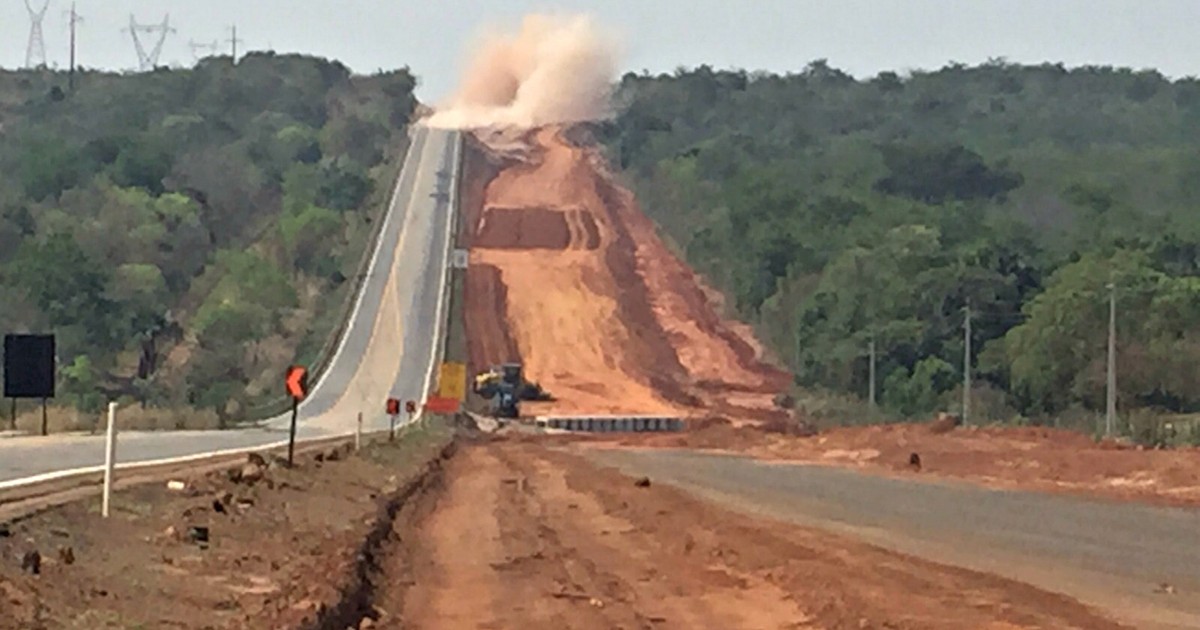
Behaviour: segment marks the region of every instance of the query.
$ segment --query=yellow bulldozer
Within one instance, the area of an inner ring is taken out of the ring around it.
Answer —
[[[500,418],[518,418],[520,411],[520,402],[524,400],[554,400],[539,384],[525,380],[522,365],[517,363],[509,363],[492,367],[488,370],[477,375],[474,380],[473,391],[491,402],[491,415]]]

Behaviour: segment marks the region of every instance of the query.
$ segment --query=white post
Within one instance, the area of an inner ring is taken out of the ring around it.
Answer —
[[[355,451],[358,452],[361,448],[361,444],[363,420],[363,415],[360,411],[357,416],[357,421],[355,437]]]
[[[102,517],[107,518],[110,512],[110,502],[113,474],[115,462],[116,438],[116,413],[117,403],[110,401],[108,409],[108,424],[106,438],[106,452],[102,508]]]

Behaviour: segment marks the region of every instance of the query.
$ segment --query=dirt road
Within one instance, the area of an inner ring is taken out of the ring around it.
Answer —
[[[660,484],[638,487],[633,479],[592,465],[582,458],[517,440],[466,447],[448,464],[438,489],[427,494],[397,532],[407,545],[389,559],[377,605],[388,612],[378,627],[458,629],[493,628],[995,628],[1110,628],[1119,627],[1071,600],[996,577],[933,564],[816,531],[727,511]]]
[[[487,179],[480,194],[464,195],[465,237],[471,248],[471,264],[467,272],[466,316],[471,362],[477,370],[502,361],[523,361],[528,376],[544,385],[559,400],[527,405],[528,413],[606,413],[683,414],[723,412],[739,418],[759,418],[779,413],[772,408],[771,397],[788,386],[789,375],[770,365],[747,326],[721,318],[717,296],[666,247],[629,192],[616,184],[595,149],[574,145],[560,128],[550,127],[513,137],[489,140],[492,154],[504,154],[502,169],[472,174],[469,157],[467,180]]]

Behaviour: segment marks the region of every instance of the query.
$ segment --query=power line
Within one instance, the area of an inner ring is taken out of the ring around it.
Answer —
[[[44,19],[49,6],[49,0],[44,0],[40,9],[35,9],[30,0],[24,0],[31,22],[30,32],[27,49],[25,66],[28,70],[47,66],[46,51],[43,30]]]
[[[210,43],[200,43],[193,40],[189,40],[189,44],[194,60],[198,61],[203,58],[209,56],[214,56],[220,51],[220,42],[215,40]],[[207,55],[202,55],[201,52],[207,52]]]

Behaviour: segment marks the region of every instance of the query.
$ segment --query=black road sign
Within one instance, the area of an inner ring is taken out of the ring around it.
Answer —
[[[9,334],[4,337],[4,397],[45,399],[55,397],[55,358],[56,352],[55,337],[51,335],[17,335]]]

